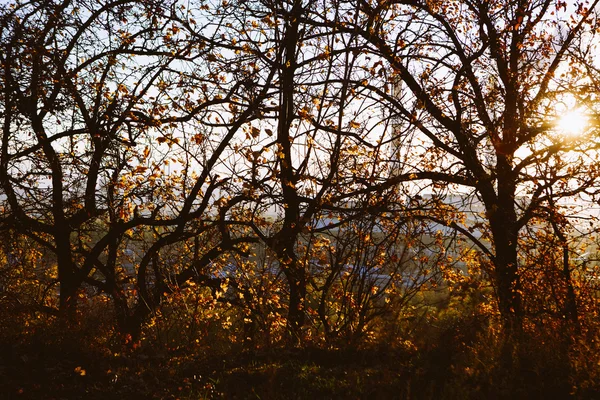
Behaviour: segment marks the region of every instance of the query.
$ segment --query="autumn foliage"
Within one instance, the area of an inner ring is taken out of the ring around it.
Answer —
[[[168,398],[481,398],[594,397],[600,388],[598,349],[600,269],[598,248],[600,185],[598,1],[515,0],[405,1],[237,1],[15,1],[0,9],[0,320],[0,391],[15,399],[56,392],[56,398],[105,395]]]

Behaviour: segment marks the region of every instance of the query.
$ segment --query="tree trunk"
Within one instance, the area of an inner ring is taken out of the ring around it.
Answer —
[[[292,150],[292,140],[290,136],[290,130],[295,117],[295,92],[296,88],[295,75],[297,64],[296,54],[299,37],[300,18],[302,14],[302,3],[295,0],[286,21],[286,27],[282,44],[285,48],[281,65],[281,105],[277,133],[277,143],[279,147],[279,175],[285,211],[283,226],[274,242],[276,252],[280,260],[289,285],[288,326],[290,337],[297,345],[301,339],[301,329],[304,324],[305,317],[304,310],[304,300],[306,296],[306,273],[303,266],[298,264],[294,246],[299,233],[300,219],[300,199],[296,187],[297,177],[293,167]]]
[[[563,268],[562,269],[563,277],[567,290],[565,302],[563,309],[566,319],[572,323],[574,328],[578,334],[580,330],[578,311],[575,291],[572,282],[572,280],[569,259],[569,248],[566,236],[561,229],[557,221],[558,215],[555,214],[551,216],[551,223],[554,231],[562,245],[563,258],[562,263]],[[554,203],[550,204],[554,207]]]
[[[485,205],[491,228],[495,255],[494,264],[494,277],[500,314],[502,318],[504,331],[507,338],[514,338],[519,336],[522,329],[523,312],[522,307],[522,299],[518,267],[518,236],[517,217],[515,209],[515,191],[516,185],[512,168],[512,161],[510,155],[498,156],[497,168],[498,174],[498,194],[495,201],[488,201]]]
[[[301,329],[305,322],[304,302],[306,295],[306,278],[303,270],[302,272],[296,267],[292,273],[288,274],[289,288],[290,291],[288,308],[288,327],[290,331],[291,338],[298,342],[301,342]]]
[[[77,292],[80,286],[75,271],[71,255],[70,243],[69,239],[70,231],[62,231],[55,234],[57,267],[58,271],[58,278],[60,287],[59,302],[59,311],[61,316],[65,317],[68,321],[73,321],[75,317],[77,309]]]
[[[569,249],[566,243],[563,246],[563,273],[565,281],[567,288],[567,292],[565,304],[565,314],[568,320],[572,323],[574,328],[577,333],[579,333],[580,329],[578,312],[576,296],[572,281],[571,272],[569,262]]]
[[[77,292],[78,286],[73,283],[72,277],[66,277],[59,272],[60,289],[59,302],[59,313],[64,317],[69,320],[74,320],[77,310]]]
[[[514,368],[520,357],[520,345],[522,338],[523,310],[521,288],[518,267],[518,236],[517,217],[515,209],[515,191],[516,185],[511,157],[507,155],[499,155],[497,164],[498,180],[498,191],[497,202],[490,204],[486,204],[486,210],[489,218],[495,253],[494,268],[495,276],[494,276],[500,315],[501,315],[504,333],[504,342],[501,357],[502,368]]]

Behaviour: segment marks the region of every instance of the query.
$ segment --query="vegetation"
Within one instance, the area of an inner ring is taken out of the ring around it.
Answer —
[[[600,185],[599,60],[597,55],[600,1],[515,0],[281,1],[77,0],[17,1],[0,9],[0,115],[2,122],[0,157],[0,316],[0,390],[11,398],[69,397],[220,398],[445,398],[594,397],[600,393],[598,248]]]

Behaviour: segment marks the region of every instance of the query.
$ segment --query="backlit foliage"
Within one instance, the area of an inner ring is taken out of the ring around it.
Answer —
[[[1,5],[0,18],[0,241],[0,317],[11,322],[0,327],[2,338],[37,338],[46,328],[59,346],[68,345],[68,335],[95,336],[89,347],[111,358],[151,349],[189,355],[310,346],[333,349],[390,346],[418,359],[423,385],[428,373],[459,376],[456,385],[430,386],[432,398],[445,386],[455,398],[465,397],[458,385],[473,383],[475,397],[489,397],[483,387],[519,378],[521,370],[553,377],[565,365],[564,391],[587,394],[600,374],[586,359],[597,350],[599,270],[598,253],[599,152],[598,97],[600,77],[597,54],[599,1],[514,0],[406,1],[254,1],[228,0],[20,1]],[[560,117],[570,109],[581,113],[581,131],[566,133]],[[90,375],[90,369],[78,364],[71,369],[78,379]],[[217,396],[212,382],[200,394]]]

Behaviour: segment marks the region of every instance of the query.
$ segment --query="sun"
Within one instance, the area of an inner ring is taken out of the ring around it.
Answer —
[[[583,134],[589,125],[589,120],[585,113],[581,109],[577,108],[565,112],[565,113],[558,117],[557,124],[557,130],[562,134],[569,136],[574,136],[578,135]]]

